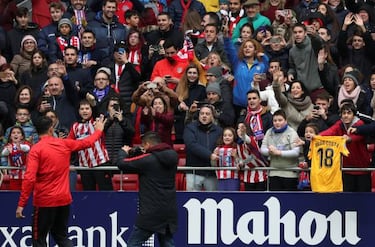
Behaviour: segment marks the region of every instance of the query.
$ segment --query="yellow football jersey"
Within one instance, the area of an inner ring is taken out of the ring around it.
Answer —
[[[342,173],[341,169],[342,163],[342,155],[348,156],[349,152],[346,147],[346,139],[342,136],[315,136],[311,142],[309,151],[308,156],[311,161],[311,168],[310,177],[311,187],[312,191],[317,192],[343,192]]]

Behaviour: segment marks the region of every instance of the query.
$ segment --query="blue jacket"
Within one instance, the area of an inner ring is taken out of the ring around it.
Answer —
[[[88,23],[87,29],[91,30],[95,33],[96,37],[96,49],[103,50],[105,57],[109,57],[111,58],[114,51],[114,45],[119,42],[125,40],[127,36],[127,32],[125,28],[122,24],[118,22],[118,20],[116,16],[113,17],[112,23],[108,24],[104,22],[102,15],[102,11],[99,11],[96,15],[94,19]]]
[[[174,24],[174,29],[176,29],[181,30],[182,28],[183,6],[182,8],[181,1],[179,0],[173,0],[168,7],[168,12]],[[206,10],[204,6],[201,2],[196,0],[192,0],[189,9],[193,9],[197,11],[200,15],[202,19],[206,12]]]
[[[38,44],[38,48],[46,54],[48,53],[49,47],[50,46],[55,43],[57,30],[57,22],[55,22],[48,25],[41,29],[39,33],[37,42]]]
[[[231,40],[227,36],[224,40],[224,48],[227,54],[232,54],[227,58],[229,59],[233,69],[235,80],[236,80],[233,89],[233,104],[242,107],[247,108],[247,92],[252,89],[251,83],[253,79],[254,74],[259,73],[266,73],[269,65],[269,58],[265,55],[262,57],[263,61],[259,61],[258,59],[254,59],[254,63],[249,69],[246,60],[239,60],[235,47]]]
[[[222,128],[214,124],[207,126],[202,125],[199,121],[195,121],[185,126],[183,139],[186,146],[186,166],[197,167],[210,167],[210,157],[216,146],[217,140],[221,137],[222,133]],[[206,176],[215,176],[214,171],[196,171],[196,174]],[[190,170],[189,173],[193,173]]]

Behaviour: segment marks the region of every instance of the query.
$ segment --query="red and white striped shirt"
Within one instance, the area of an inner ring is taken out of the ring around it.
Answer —
[[[237,158],[235,157],[236,149],[231,146],[230,147],[225,145],[224,146],[218,147],[215,149],[215,153],[217,150],[219,158],[219,159],[215,161],[214,160],[213,166],[224,167],[237,167],[238,161],[237,163]],[[218,179],[237,179],[239,178],[237,170],[217,170],[216,173]]]
[[[95,142],[91,147],[78,151],[79,165],[85,167],[95,167],[105,163],[109,161],[109,158],[107,150],[105,146],[104,139],[104,134],[102,137]],[[92,135],[96,131],[93,124],[94,122],[91,118],[91,120],[83,123],[79,122],[74,123],[70,132],[68,138],[72,139],[76,139],[78,140],[83,139],[88,136]]]
[[[237,151],[239,162],[250,168],[260,167],[264,167],[268,166],[268,164],[264,157],[261,154],[256,140],[254,136],[248,136],[246,135],[242,144],[237,144]],[[243,182],[248,183],[255,183],[262,182],[266,181],[267,177],[266,171],[260,170],[244,170]]]

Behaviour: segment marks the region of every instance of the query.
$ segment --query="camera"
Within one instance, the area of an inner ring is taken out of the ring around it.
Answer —
[[[281,16],[284,17],[290,16],[291,14],[289,9],[285,9],[281,10],[276,10],[276,14]]]
[[[156,89],[157,87],[156,83],[151,82],[147,84],[147,89]]]
[[[52,107],[53,101],[53,100],[51,96],[44,95],[43,97],[42,95],[42,103],[44,101],[46,103],[50,104]]]
[[[313,109],[318,110],[320,110],[320,106],[319,105],[315,105],[314,104]]]
[[[122,47],[118,48],[118,53],[122,55],[125,54],[125,48],[120,48]]]
[[[120,111],[120,105],[118,104],[113,104],[113,109],[118,112]]]
[[[153,52],[158,52],[161,48],[161,46],[159,45],[151,45],[151,48],[155,51]]]
[[[144,149],[140,146],[136,146],[136,147],[131,148],[128,152],[129,157],[135,157],[141,155],[145,153]]]
[[[60,128],[57,130],[59,137],[60,135],[65,137],[68,136],[69,133],[67,129],[63,128]]]

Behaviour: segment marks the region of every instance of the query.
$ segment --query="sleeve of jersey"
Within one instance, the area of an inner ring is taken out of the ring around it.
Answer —
[[[93,134],[83,139],[78,140],[68,139],[64,139],[64,142],[66,142],[68,147],[72,150],[70,151],[76,151],[84,149],[89,147],[93,145],[95,141],[99,139],[101,137],[102,133],[102,131],[98,130],[96,130]]]
[[[22,183],[22,187],[21,194],[19,199],[18,206],[23,207],[24,207],[28,204],[27,203],[29,196],[32,191],[33,190],[36,179],[36,175],[38,170],[39,163],[38,152],[37,150],[32,151],[28,154],[27,161],[27,167],[24,178]]]

